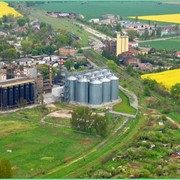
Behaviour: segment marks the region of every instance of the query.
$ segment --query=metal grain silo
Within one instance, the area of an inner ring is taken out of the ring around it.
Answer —
[[[93,105],[98,105],[102,104],[102,82],[97,79],[90,81],[89,86],[89,103]]]
[[[30,96],[29,94],[30,102],[33,103],[34,103],[35,99],[35,95],[34,90],[35,92],[35,88],[34,85],[35,87],[34,83],[29,83],[29,90]]]
[[[110,75],[109,78],[111,82],[111,101],[117,100],[118,98],[118,94],[119,86],[118,88],[119,84],[119,79],[114,75]]]
[[[76,86],[76,101],[80,103],[84,103],[87,104],[88,102],[88,79],[85,77],[80,78],[78,81],[77,79]]]
[[[19,86],[19,99],[24,99],[24,85],[22,84],[20,85]]]
[[[29,95],[30,97],[29,88],[29,83],[25,83],[27,84],[24,84],[24,98],[27,102],[31,102],[30,101]]]
[[[19,101],[19,86],[17,85],[15,86],[13,86],[13,103],[16,107],[18,105]]]
[[[69,76],[67,80],[68,80],[69,86],[69,93],[68,91],[69,95],[69,101],[71,102],[76,100],[76,84],[77,78],[73,76]]]
[[[14,105],[13,102],[13,87],[8,87],[8,106],[11,107]]]
[[[8,103],[8,90],[5,86],[5,88],[2,88],[2,105],[3,109],[7,109]]]
[[[100,80],[102,83],[102,101],[103,103],[110,102],[111,102],[111,83],[109,79],[105,77],[101,78]]]

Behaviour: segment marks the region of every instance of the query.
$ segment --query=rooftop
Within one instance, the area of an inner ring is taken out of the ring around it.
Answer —
[[[26,83],[34,82],[34,80],[30,78],[24,77],[20,77],[22,78],[10,79],[2,81],[0,81],[0,87],[7,87],[21,84]]]

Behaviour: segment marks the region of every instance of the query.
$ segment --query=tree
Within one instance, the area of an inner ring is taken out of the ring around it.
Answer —
[[[9,160],[7,159],[2,159],[0,162],[0,178],[12,178],[13,175],[12,170],[11,164]]]
[[[92,111],[87,107],[78,107],[73,111],[72,116],[72,118],[70,120],[71,124],[74,129],[83,131],[87,132],[91,132],[92,116]]]
[[[79,49],[81,46],[79,42],[80,41],[73,41],[71,45],[74,47]]]
[[[21,43],[22,49],[24,56],[25,56],[30,53],[31,53],[32,49],[32,41],[26,40],[22,40]]]
[[[17,20],[17,24],[21,27],[25,25],[26,21],[24,18],[21,18]]]
[[[17,49],[12,48],[8,48],[10,49],[7,49],[1,52],[0,55],[2,59],[10,62],[14,59],[18,58],[19,57],[19,53],[15,50]]]
[[[119,22],[116,26],[116,30],[119,32],[121,32],[122,28],[120,23]]]
[[[137,36],[137,32],[134,30],[129,29],[128,31],[127,29],[127,34],[129,37],[129,41],[133,41],[136,36]]]
[[[74,65],[74,62],[70,60],[66,60],[65,65],[65,67],[68,69],[66,70],[70,70]]]
[[[95,115],[94,116],[94,127],[96,130],[96,134],[98,134],[102,136],[106,136],[107,135],[108,121],[107,117],[105,115],[104,117],[98,116],[97,114]]]
[[[8,21],[8,16],[4,15],[3,14],[2,21],[3,23],[7,23]]]
[[[150,90],[148,86],[145,86],[144,91],[144,95],[146,96],[150,96],[151,95]]]
[[[175,85],[171,87],[170,92],[173,99],[178,101],[180,97],[180,83],[176,83]]]

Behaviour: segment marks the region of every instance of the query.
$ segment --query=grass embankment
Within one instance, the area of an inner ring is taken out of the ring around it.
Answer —
[[[136,109],[131,106],[129,100],[129,99],[123,92],[119,90],[119,95],[122,100],[123,101],[119,103],[114,105],[113,108],[114,111],[119,112],[130,114],[134,114],[136,113]]]
[[[65,31],[73,33],[75,34],[81,38],[80,42],[81,46],[88,46],[88,36],[93,36],[81,28],[77,25],[74,23],[76,22],[75,20],[65,19],[60,19],[51,17],[46,14],[46,12],[36,9],[31,9],[31,16],[37,19],[39,19],[39,21],[44,22],[51,25],[55,30],[62,29],[67,30]]]

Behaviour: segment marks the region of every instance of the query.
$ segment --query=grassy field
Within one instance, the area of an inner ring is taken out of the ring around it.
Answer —
[[[136,111],[131,105],[130,107],[129,98],[121,91],[119,91],[119,96],[120,96],[122,100],[123,101],[113,106],[113,110],[119,112],[130,114],[135,114],[136,112]]]
[[[81,2],[74,2],[54,3],[49,3],[41,5],[34,7],[42,10],[53,11],[74,12],[82,14],[88,19],[99,17],[103,15],[103,14],[107,14],[110,13],[119,15],[124,17],[131,16],[155,15],[168,14],[172,14],[179,13],[179,6],[177,5],[163,4],[158,4],[156,0],[156,2],[150,2],[146,1],[146,2],[139,1],[139,2],[135,1],[129,2],[131,1],[121,1],[117,2],[113,1],[114,2],[110,1],[106,2],[89,2],[86,4],[82,5]]]
[[[180,42],[180,38],[174,38],[176,39],[172,38],[174,39],[163,40],[157,41],[145,42],[139,43],[139,46],[150,46],[156,49],[162,49],[173,50],[180,51],[180,45],[179,47]]]
[[[86,31],[82,29],[73,22],[75,22],[74,20],[64,19],[59,19],[51,17],[46,14],[46,12],[38,10],[39,9],[33,9],[35,10],[31,10],[31,16],[33,16],[35,18],[39,19],[39,21],[44,22],[51,25],[55,30],[62,29],[64,29],[75,34],[81,38],[80,43],[83,46],[87,46],[88,44],[88,36],[93,36],[87,32]]]
[[[15,113],[4,114],[0,115],[0,140],[1,144],[0,153],[0,159],[6,157],[11,161],[13,168],[15,178],[28,178],[36,176],[40,176],[44,173],[58,165],[61,165],[69,161],[82,153],[83,153],[96,144],[101,141],[101,138],[91,136],[75,132],[71,129],[67,129],[59,127],[55,127],[46,125],[42,126],[37,123],[44,113],[40,111],[36,115],[36,110],[34,109],[29,110],[19,111]],[[9,149],[13,152],[8,152]]]

